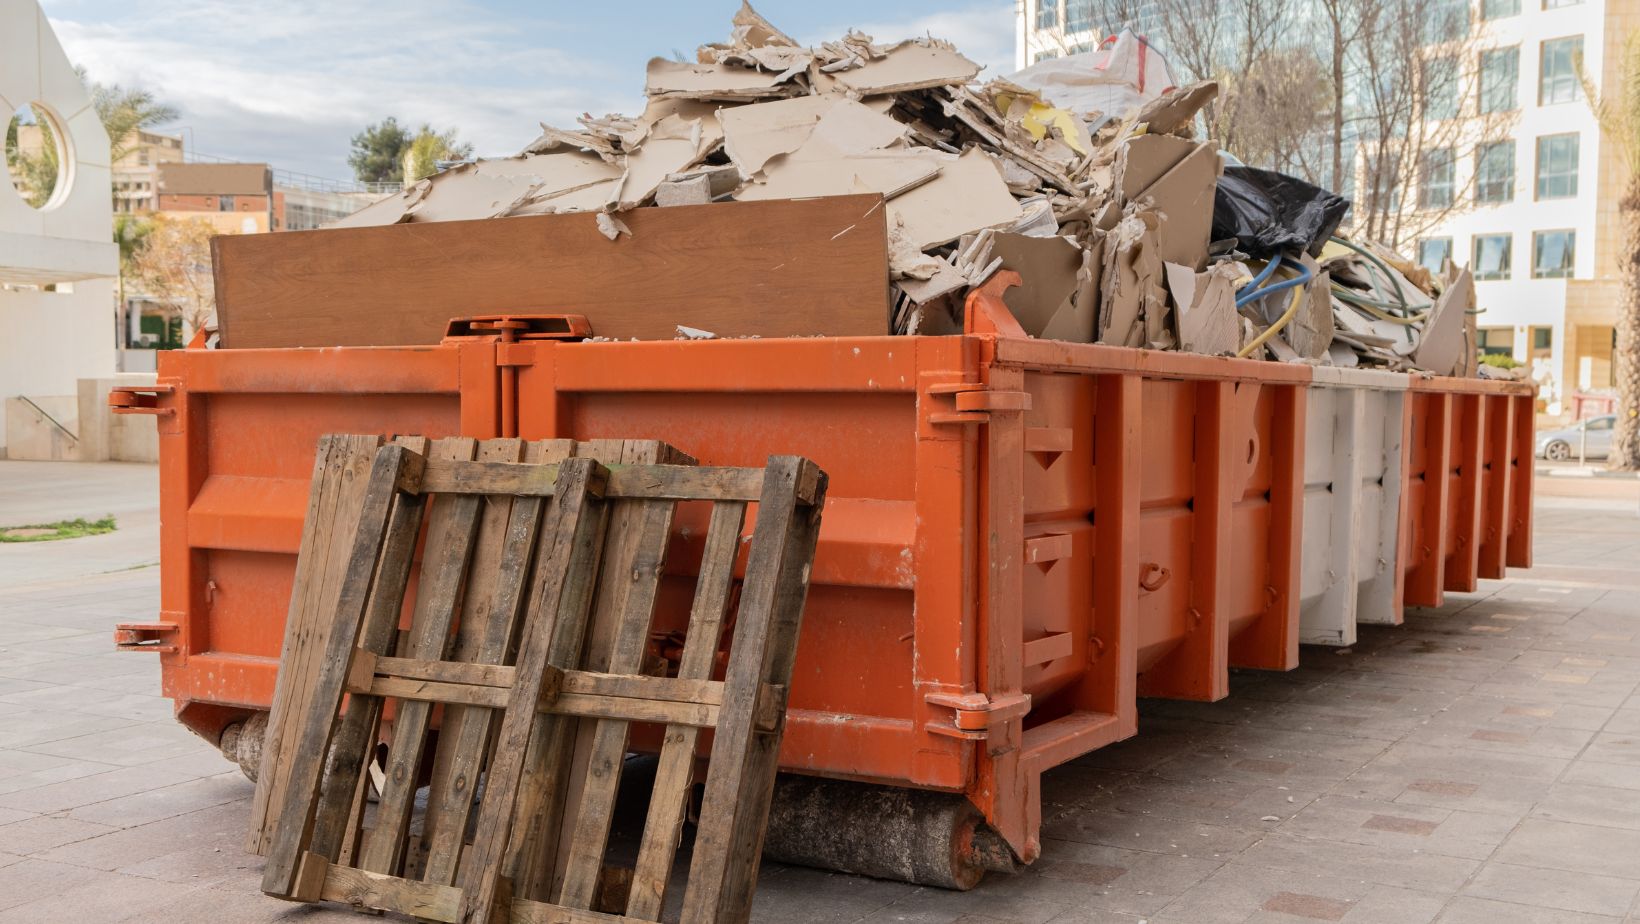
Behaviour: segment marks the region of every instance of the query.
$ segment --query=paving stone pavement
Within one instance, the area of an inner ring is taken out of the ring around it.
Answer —
[[[754,918],[761,922],[914,922],[918,924],[1080,924],[1145,921],[1154,924],[1640,922],[1640,486],[1623,483],[1548,485],[1540,478],[1535,568],[1409,615],[1405,627],[1362,627],[1360,643],[1346,651],[1305,648],[1301,668],[1286,674],[1237,672],[1229,699],[1215,704],[1145,701],[1139,737],[1085,756],[1043,777],[1044,855],[1027,872],[989,878],[972,893],[955,893],[772,864],[765,865]],[[289,905],[258,894],[260,859],[240,851],[251,786],[214,749],[173,723],[152,656],[111,651],[112,623],[152,617],[158,602],[157,568],[94,573],[107,563],[95,555],[73,580],[56,576],[78,556],[74,541],[49,545],[55,560],[45,579],[6,565],[11,546],[0,546],[0,922],[358,922],[350,911]],[[156,520],[133,516],[129,543]],[[76,481],[58,478],[54,488],[72,495]],[[107,491],[91,473],[85,491]]]

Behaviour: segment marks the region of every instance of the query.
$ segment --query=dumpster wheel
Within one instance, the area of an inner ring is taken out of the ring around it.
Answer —
[[[975,887],[987,871],[1015,872],[1019,865],[1010,848],[984,821],[982,814],[963,795],[793,775],[781,774],[775,788],[764,849],[765,859],[947,889],[966,890]]]

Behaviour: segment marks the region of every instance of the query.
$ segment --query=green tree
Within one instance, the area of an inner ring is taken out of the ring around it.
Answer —
[[[151,91],[141,88],[128,88],[115,84],[104,84],[89,80],[83,67],[76,67],[76,72],[87,86],[95,109],[110,139],[112,161],[119,161],[136,147],[140,130],[174,121],[180,115],[174,106],[160,102]]]
[[[4,146],[4,159],[11,172],[14,183],[27,202],[36,209],[44,206],[54,192],[60,168],[60,152],[51,121],[39,107],[29,106],[27,116],[21,111],[11,117],[7,125]]]
[[[473,148],[472,144],[459,141],[455,128],[437,132],[429,124],[423,124],[406,148],[403,155],[403,178],[406,184],[437,173],[437,161],[461,160],[471,155]]]
[[[1605,134],[1619,152],[1624,172],[1623,186],[1617,203],[1623,231],[1621,258],[1623,289],[1616,328],[1616,342],[1613,354],[1618,390],[1618,408],[1609,468],[1626,471],[1640,470],[1640,32],[1627,33],[1614,68],[1607,69],[1617,78],[1600,94],[1587,74],[1582,75],[1585,92]]]
[[[394,183],[403,181],[403,154],[412,141],[412,134],[391,116],[371,125],[352,137],[348,162],[354,171],[356,179],[363,183]]]

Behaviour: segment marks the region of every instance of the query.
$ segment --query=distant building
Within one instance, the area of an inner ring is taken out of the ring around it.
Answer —
[[[213,225],[219,233],[232,234],[264,233],[277,228],[273,171],[266,163],[165,163],[159,165],[154,195],[154,213],[170,218],[203,220]]]
[[[164,164],[184,162],[183,138],[144,130],[137,130],[122,143],[123,154],[113,165],[113,188],[114,208],[117,213],[141,213],[155,210],[154,193],[157,183],[159,167]]]

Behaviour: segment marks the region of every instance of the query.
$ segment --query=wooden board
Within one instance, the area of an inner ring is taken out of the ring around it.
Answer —
[[[438,344],[450,319],[478,314],[581,314],[599,337],[672,340],[679,324],[728,336],[864,336],[888,334],[888,277],[885,209],[875,195],[637,209],[620,216],[632,232],[612,242],[599,232],[592,213],[216,237],[213,242],[218,322],[223,349]]]

